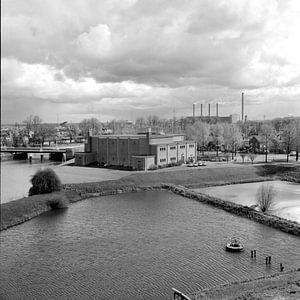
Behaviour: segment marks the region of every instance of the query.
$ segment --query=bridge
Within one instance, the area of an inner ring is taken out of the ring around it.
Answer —
[[[48,148],[40,147],[42,148],[34,147],[1,147],[1,148],[0,152],[7,153],[66,153],[66,149],[60,148]]]
[[[58,155],[60,154],[62,156],[65,154],[66,161],[74,157],[74,153],[77,152],[82,152],[83,150],[83,145],[79,146],[72,146],[64,148],[55,147],[1,147],[0,151],[1,153],[22,154],[26,155],[36,153],[43,155],[43,154]]]

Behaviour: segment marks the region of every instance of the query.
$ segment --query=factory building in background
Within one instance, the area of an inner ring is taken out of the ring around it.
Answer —
[[[88,138],[88,142],[85,146],[85,153],[75,153],[75,165],[85,166],[95,162],[101,165],[125,167],[129,167],[135,170],[147,170],[152,165],[166,165],[172,163],[192,161],[195,161],[197,157],[197,144],[195,141],[185,140],[185,135],[177,134],[168,135],[152,134],[151,131],[144,134],[128,135],[91,136]]]

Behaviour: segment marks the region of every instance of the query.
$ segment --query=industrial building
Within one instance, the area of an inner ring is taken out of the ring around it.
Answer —
[[[178,162],[195,161],[197,156],[197,144],[195,141],[185,140],[185,135],[179,134],[166,135],[156,134],[151,134],[150,130],[149,132],[143,134],[127,135],[90,136],[86,145],[85,146],[85,153],[75,153],[75,164],[78,165],[85,166],[92,163],[98,163],[101,165],[127,167],[129,167],[135,170],[146,170],[152,165],[160,166]]]

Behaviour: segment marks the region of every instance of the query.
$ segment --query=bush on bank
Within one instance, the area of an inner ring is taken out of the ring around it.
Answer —
[[[47,205],[50,206],[51,209],[58,209],[67,208],[69,204],[69,200],[68,199],[65,195],[61,194],[57,195],[55,195],[50,199],[47,201]]]
[[[62,201],[67,203],[71,203],[76,202],[82,199],[76,192],[72,191],[61,191],[52,193],[40,195],[36,195],[24,198],[6,203],[1,204],[1,223],[0,230],[4,230],[11,227],[25,222],[39,215],[56,207],[55,203]],[[51,207],[50,203],[53,203],[53,207]]]
[[[31,180],[32,186],[29,191],[29,196],[40,194],[44,194],[51,193],[56,191],[60,191],[62,187],[61,182],[59,178],[53,170],[49,168],[42,170],[38,170],[32,178]]]

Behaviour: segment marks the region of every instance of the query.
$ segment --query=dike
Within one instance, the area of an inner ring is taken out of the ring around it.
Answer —
[[[204,203],[220,208],[226,211],[249,219],[257,222],[274,228],[293,235],[300,236],[300,225],[296,222],[291,221],[275,216],[264,213],[251,208],[247,206],[245,206],[228,201],[222,200],[222,199],[206,195],[198,192],[192,191],[182,186],[178,186],[166,184],[161,186],[166,189],[168,189],[174,193]]]

